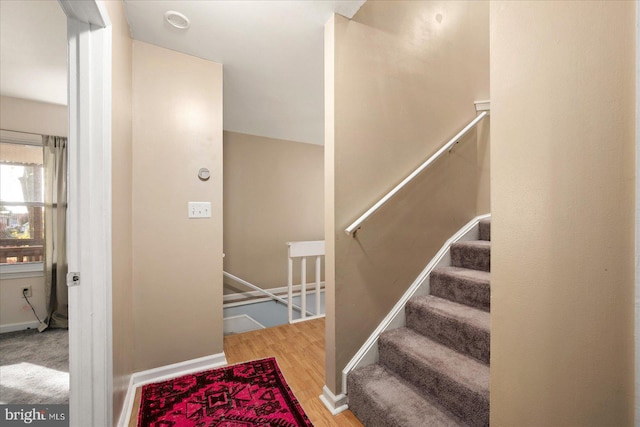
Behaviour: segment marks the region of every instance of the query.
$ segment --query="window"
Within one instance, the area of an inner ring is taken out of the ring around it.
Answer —
[[[3,273],[23,271],[41,271],[44,258],[44,198],[43,153],[40,136],[3,131],[0,137],[0,265]],[[7,269],[11,264],[19,268]]]

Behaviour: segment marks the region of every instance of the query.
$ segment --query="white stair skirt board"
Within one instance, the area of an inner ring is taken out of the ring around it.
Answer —
[[[141,386],[174,378],[227,365],[226,357],[224,353],[220,353],[212,355],[189,360],[144,371],[134,373],[131,377],[129,387],[125,399],[125,404],[118,423],[118,427],[128,427],[134,402],[136,389]]]
[[[479,239],[479,221],[486,218],[490,218],[491,214],[485,214],[474,218],[464,226],[448,240],[445,243],[396,304],[342,371],[342,395],[347,395],[347,375],[354,369],[370,365],[378,362],[378,348],[377,344],[378,338],[383,332],[405,326],[405,304],[414,296],[428,295],[430,291],[429,284],[429,277],[432,271],[436,268],[450,265],[450,248],[453,243]]]
[[[321,401],[334,416],[348,409],[347,398],[346,394],[341,394],[337,396],[332,393],[325,384],[323,387],[323,394],[319,396]]]
[[[260,323],[256,320],[247,314],[241,315],[228,317],[223,319],[223,327],[224,335],[235,334],[257,330],[266,328]]]
[[[31,322],[14,323],[12,324],[0,325],[0,334],[24,330],[33,329],[37,329],[40,324],[38,321],[29,321]]]

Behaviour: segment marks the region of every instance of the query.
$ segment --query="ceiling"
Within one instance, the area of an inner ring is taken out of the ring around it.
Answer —
[[[247,1],[157,1],[125,0],[125,9],[134,39],[157,45],[223,64],[224,106],[224,129],[238,132],[308,143],[324,144],[324,71],[323,66],[324,26],[334,12],[351,18],[365,1],[294,0],[284,1],[267,0]],[[180,12],[190,19],[191,25],[187,30],[177,30],[164,21],[164,13],[170,10]]]
[[[56,104],[67,105],[67,34],[66,17],[57,1],[43,0],[20,1],[10,0],[0,0],[0,94],[8,96]]]
[[[324,25],[334,12],[351,18],[366,0],[219,0],[181,1],[125,0],[124,5],[133,38],[223,64],[224,104],[224,130],[308,143],[323,144],[324,123],[323,52]],[[55,104],[67,105],[66,48],[66,18],[57,1],[47,0],[0,0],[0,94]],[[181,12],[191,20],[190,29],[176,30],[164,21],[164,13],[170,10]]]

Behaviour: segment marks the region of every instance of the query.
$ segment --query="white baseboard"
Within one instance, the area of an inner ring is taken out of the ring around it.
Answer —
[[[125,427],[129,425],[135,397],[135,392],[137,388],[144,385],[198,372],[227,365],[226,358],[224,352],[216,354],[160,367],[134,373],[131,376],[129,387],[126,394],[124,407],[119,419],[118,427]]]
[[[334,416],[348,409],[347,398],[346,394],[341,394],[337,396],[332,393],[325,384],[323,387],[323,394],[319,396],[320,399],[330,412]]]
[[[13,332],[18,331],[30,329],[37,329],[41,322],[35,321],[29,321],[31,322],[14,323],[12,324],[0,325],[0,334],[3,333]]]
[[[449,251],[452,244],[461,241],[476,240],[479,236],[479,221],[486,218],[490,218],[490,214],[475,217],[453,235],[441,248],[399,300],[345,367],[342,372],[342,396],[347,394],[347,379],[348,373],[357,368],[373,364],[378,361],[378,351],[377,347],[378,337],[385,331],[399,328],[405,325],[404,308],[409,299],[415,295],[425,295],[429,293],[429,276],[434,268],[450,265],[450,255]]]
[[[134,379],[132,374],[130,377],[128,388],[125,397],[123,407],[118,420],[117,427],[126,427],[129,425],[134,403],[136,387],[133,382]]]
[[[166,380],[180,376],[218,367],[223,366],[227,364],[226,358],[224,352],[212,355],[189,360],[144,371],[134,373],[132,376],[132,382],[136,387],[147,384]]]

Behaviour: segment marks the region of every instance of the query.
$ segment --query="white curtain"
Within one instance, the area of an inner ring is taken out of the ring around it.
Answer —
[[[45,285],[47,308],[48,315],[45,322],[50,328],[68,328],[68,295],[66,281],[66,276],[68,269],[66,253],[66,235],[67,197],[67,138],[52,136],[43,136],[44,173],[45,235]]]

